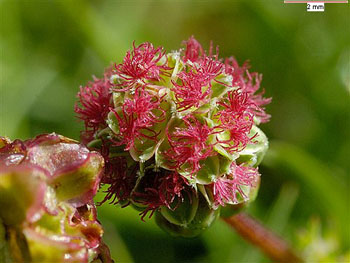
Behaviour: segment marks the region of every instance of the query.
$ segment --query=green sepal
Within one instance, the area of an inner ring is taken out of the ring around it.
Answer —
[[[193,237],[197,235],[198,233],[193,231],[190,229],[176,225],[171,223],[162,216],[160,212],[157,212],[155,215],[155,221],[158,226],[166,232],[171,235],[176,237],[180,236],[185,237]]]
[[[102,145],[102,140],[100,139],[96,139],[91,141],[87,144],[87,147],[91,149],[92,148],[96,149],[100,149]]]
[[[107,117],[107,121],[108,126],[112,131],[113,133],[118,134],[119,134],[119,126],[117,118],[115,115],[116,114],[121,115],[122,113],[122,109],[121,107],[117,107],[114,109],[115,113],[111,111],[111,112],[108,113]]]
[[[215,155],[213,156],[208,157],[204,160],[200,161],[201,168],[197,173],[195,177],[198,184],[209,184],[213,182],[220,174],[219,172],[220,168],[220,162],[219,157]]]
[[[150,159],[155,153],[156,149],[159,145],[159,144],[152,140],[147,140],[143,142],[139,141],[140,140],[135,140],[135,145],[129,151],[130,154],[134,161],[139,162],[144,162]]]
[[[164,138],[160,143],[159,147],[156,149],[155,156],[155,162],[157,167],[163,168],[167,170],[175,170],[171,167],[171,163],[166,157],[165,159],[164,153],[170,149],[170,145],[167,137],[165,134],[165,130],[163,139]],[[181,127],[182,124],[183,126],[183,122],[180,118],[176,117],[173,117],[169,119],[167,126],[167,127],[163,130],[168,129],[169,133],[173,132],[175,129],[175,127]]]
[[[220,211],[219,209],[215,210],[210,208],[207,202],[203,196],[199,193],[199,203],[198,208],[196,214],[191,223],[185,226],[177,225],[170,222],[160,213],[156,213],[156,223],[165,231],[169,233],[174,236],[180,236],[189,238],[190,237],[194,237],[199,235],[205,230],[219,217]]]
[[[230,173],[230,168],[233,161],[224,157],[220,155],[218,156],[219,160],[219,166],[220,166],[219,170],[219,174],[220,176],[223,175]]]
[[[239,195],[237,199],[241,201],[237,204],[227,204],[223,207],[221,209],[221,216],[224,217],[229,217],[236,214],[240,212],[244,209],[248,207],[248,205],[256,199],[259,190],[260,184],[260,177],[258,177],[255,187],[241,186],[244,191],[248,197],[245,201],[240,195]]]
[[[171,148],[167,139],[164,139],[158,148],[155,153],[155,162],[156,166],[167,170],[173,170],[169,161],[164,156],[164,152]]]
[[[183,200],[179,200],[177,197],[173,202],[174,210],[172,210],[164,206],[161,207],[160,212],[164,218],[171,223],[180,226],[185,226],[189,225],[194,218],[196,214],[198,207],[198,197],[196,193],[192,193],[190,197],[188,195],[184,194],[183,196]]]
[[[227,204],[226,206],[222,207],[221,206],[221,211],[220,216],[224,218],[228,218],[239,213],[244,210],[247,206],[247,203],[242,203],[234,205]]]
[[[198,189],[199,191],[203,196],[208,203],[209,206],[211,207],[213,203],[213,199],[211,194],[210,191],[208,195],[208,191],[206,189],[205,185],[202,185],[198,184]]]
[[[121,106],[123,103],[125,95],[125,92],[118,91],[114,91],[112,97],[113,95],[112,99],[113,97],[113,103],[115,108]]]
[[[141,204],[143,203],[135,202],[135,201],[131,199],[131,203],[130,203],[133,208],[137,211],[140,212],[144,211],[147,206],[148,205]]]
[[[199,204],[198,209],[196,215],[189,226],[187,227],[195,232],[201,233],[202,231],[206,229],[219,217],[220,213],[220,209],[214,209],[210,208],[210,207],[203,195],[199,194]]]
[[[239,155],[237,154],[231,154],[226,151],[220,144],[217,144],[213,147],[215,151],[219,153],[219,154],[232,161],[238,158]]]
[[[236,160],[237,164],[239,164],[244,163],[250,165],[248,166],[256,167],[261,163],[268,148],[268,140],[266,136],[262,131],[261,129],[254,125],[251,130],[249,136],[251,137],[255,135],[257,136],[253,139],[254,143],[249,144],[239,153],[240,155],[238,159]]]
[[[211,110],[212,106],[210,103],[207,103],[202,105],[192,113],[197,117],[199,117],[206,114],[207,113]]]
[[[221,97],[229,91],[233,87],[229,87],[222,84],[214,81],[211,88],[212,89],[212,93],[211,98],[219,98]],[[222,80],[220,78],[220,82],[221,81],[225,79],[223,77]]]

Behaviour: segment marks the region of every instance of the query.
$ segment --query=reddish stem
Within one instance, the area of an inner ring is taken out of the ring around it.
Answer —
[[[239,213],[239,214],[232,216],[228,218],[222,218],[225,222],[231,226],[246,240],[256,246],[260,248],[268,257],[276,262],[286,262],[290,263],[295,262],[303,262],[303,260],[288,246],[287,242],[277,235],[271,231],[267,229],[259,222],[245,213]]]

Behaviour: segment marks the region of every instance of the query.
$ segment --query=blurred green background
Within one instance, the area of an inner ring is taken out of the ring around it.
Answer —
[[[350,4],[327,4],[324,13],[306,13],[306,4],[283,4],[282,0],[266,1],[112,1],[103,0],[45,1],[2,1],[0,2],[1,16],[0,135],[25,139],[41,133],[56,132],[77,139],[83,126],[76,118],[73,110],[78,88],[92,79],[92,75],[101,76],[103,70],[113,62],[120,62],[134,40],[138,43],[149,41],[170,51],[179,48],[182,41],[193,34],[207,49],[210,40],[220,47],[220,57],[234,55],[240,63],[249,58],[253,70],[264,74],[263,84],[267,95],[274,99],[267,111],[272,115],[271,121],[261,126],[270,140],[270,150],[260,168],[262,183],[258,199],[248,208],[249,212],[285,238],[292,244],[315,260],[323,259],[329,262],[340,262],[339,254],[344,254],[349,248],[350,196],[349,192],[350,154]],[[111,248],[114,259],[118,262],[269,262],[259,251],[242,240],[239,236],[220,221],[199,237],[194,239],[172,238],[158,229],[152,219],[145,223],[140,220],[137,212],[131,209],[122,209],[106,204],[99,208],[99,217],[106,229],[105,240]],[[100,194],[95,200],[102,200]]]

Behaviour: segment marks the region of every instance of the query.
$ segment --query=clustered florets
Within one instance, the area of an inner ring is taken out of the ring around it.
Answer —
[[[265,111],[264,107],[272,99],[263,97],[264,91],[257,93],[260,87],[261,74],[249,72],[249,66],[247,62],[240,66],[233,57],[222,60],[218,58],[218,48],[213,56],[212,44],[207,54],[196,39],[192,37],[185,43],[185,48],[179,51],[166,53],[162,47],[155,48],[151,43],[144,43],[128,51],[122,63],[109,70],[101,80],[97,79],[86,87],[80,89],[78,96],[80,103],[75,109],[79,118],[85,122],[85,134],[89,134],[88,146],[100,150],[106,161],[106,171],[102,183],[109,185],[105,201],[118,202],[124,205],[132,204],[141,207],[143,217],[149,212],[153,213],[163,206],[174,212],[177,206],[174,202],[181,203],[184,199],[184,194],[198,197],[200,188],[211,210],[227,204],[232,205],[247,201],[259,182],[259,174],[256,167],[267,147],[266,137],[257,126],[263,122],[267,122],[270,117]]]

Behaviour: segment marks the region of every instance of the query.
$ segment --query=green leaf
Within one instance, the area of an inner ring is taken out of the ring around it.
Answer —
[[[270,149],[267,153],[265,160],[263,164],[271,168],[278,168],[282,171],[286,171],[291,170],[293,176],[301,182],[312,195],[314,195],[317,200],[321,200],[320,205],[320,209],[326,212],[333,219],[335,228],[339,234],[342,236],[344,244],[349,245],[349,230],[344,231],[344,226],[348,225],[350,214],[346,212],[348,207],[345,197],[347,193],[346,186],[338,182],[333,175],[334,171],[331,171],[325,164],[303,150],[303,149],[288,143],[275,141],[276,142],[271,143]]]

